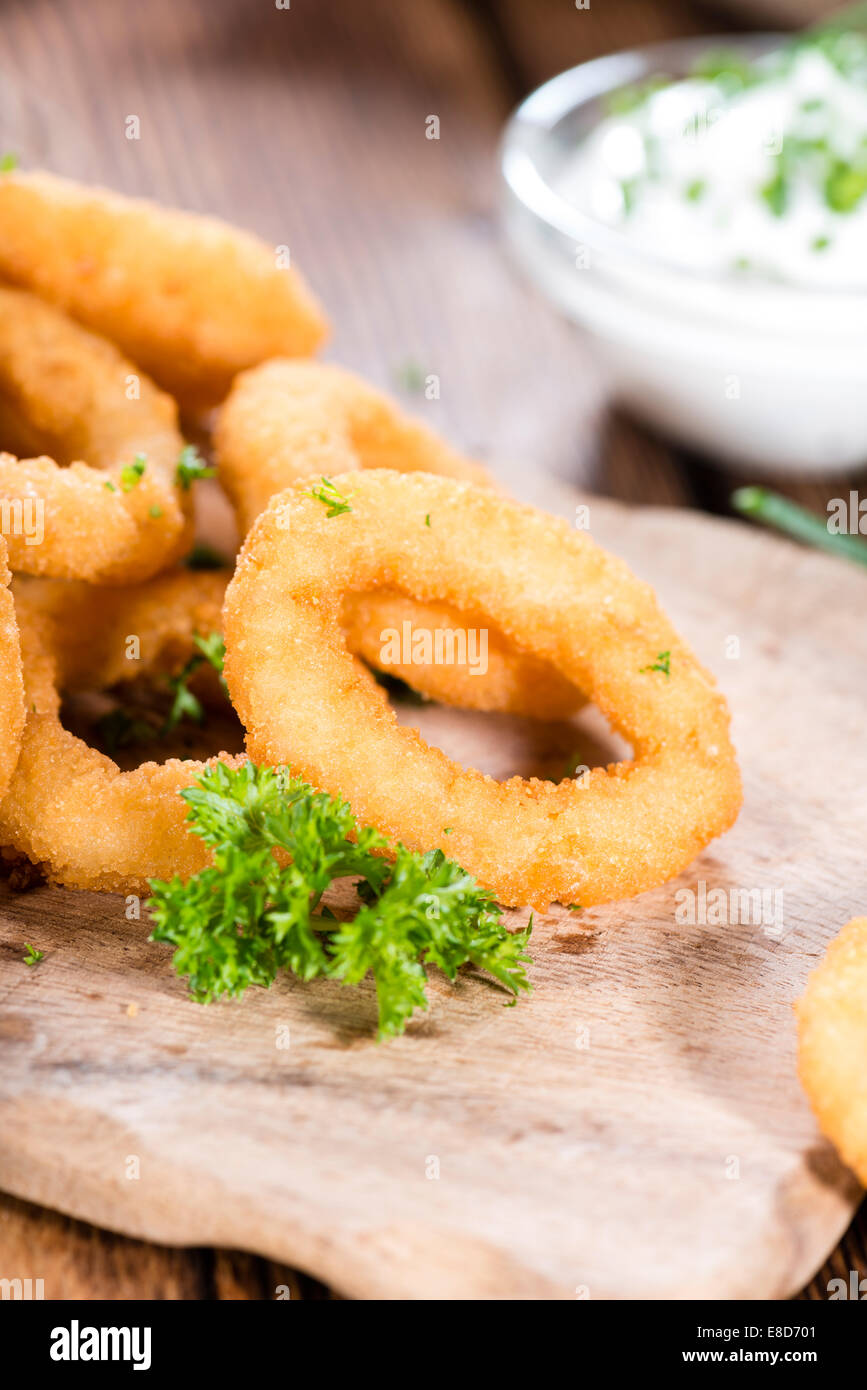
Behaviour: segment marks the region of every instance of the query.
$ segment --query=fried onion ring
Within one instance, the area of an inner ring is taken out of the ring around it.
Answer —
[[[422,423],[405,417],[389,398],[352,373],[333,365],[277,360],[245,372],[237,379],[219,415],[215,433],[220,480],[235,504],[240,529],[244,535],[274,495],[298,479],[327,477],[357,469],[391,468],[401,472],[426,472],[489,485],[490,479],[485,469],[462,457]],[[491,629],[488,668],[482,676],[472,676],[465,667],[395,663],[388,670],[431,699],[465,708],[506,711],[547,719],[569,718],[583,702],[582,695],[548,664],[521,652]],[[404,622],[436,631],[479,626],[455,605],[428,603],[422,611],[410,598],[381,590],[369,595],[347,594],[343,615],[348,645],[374,667],[381,666],[381,633],[388,629],[401,629]]]
[[[157,381],[193,410],[222,400],[236,372],[276,355],[307,355],[315,351],[326,335],[326,323],[320,308],[295,269],[278,264],[278,254],[287,252],[213,218],[167,208],[40,172],[5,172],[0,180],[0,276],[38,293],[90,328],[112,339]]]
[[[177,570],[135,587],[95,589],[87,584],[25,578],[15,581],[15,597],[20,623],[27,714],[16,772],[0,807],[0,843],[42,864],[50,881],[61,886],[98,891],[144,891],[149,877],[187,877],[210,862],[209,852],[186,825],[186,808],[178,793],[199,777],[206,763],[188,759],[147,762],[132,771],[122,771],[115,762],[63,727],[60,719],[61,693],[106,689],[141,677],[176,673],[190,655],[193,636],[222,630],[222,604],[229,573]],[[386,695],[365,670],[373,700],[385,703]],[[241,759],[220,753],[217,758],[235,767]],[[24,723],[23,700],[17,734]]]
[[[485,469],[460,455],[421,422],[404,416],[393,401],[354,373],[332,364],[274,360],[240,374],[219,413],[214,435],[220,480],[235,505],[242,534],[246,534],[273,497],[298,479],[329,477],[363,468],[387,468],[402,472],[427,472],[485,484],[491,482]]]
[[[179,571],[130,589],[93,589],[86,585],[37,580],[16,581],[15,598],[19,617],[27,710],[19,760],[0,808],[0,842],[43,864],[50,882],[71,888],[105,891],[145,891],[149,877],[189,876],[210,862],[209,850],[185,825],[187,807],[178,793],[193,782],[207,764],[175,758],[163,764],[148,761],[129,773],[64,728],[60,719],[60,691],[99,688],[168,669],[189,654],[193,635],[220,629],[225,574]],[[129,637],[138,638],[139,657],[128,660]],[[220,755],[222,760],[237,766],[239,759]]]
[[[831,943],[822,962],[810,975],[804,995],[797,1003],[799,1076],[823,1132],[833,1143],[846,1163],[862,1182],[867,1186],[867,1075],[863,1061],[867,1055],[867,918],[852,919]]]
[[[347,593],[340,613],[348,649],[373,668],[384,670],[436,702],[461,708],[515,714],[542,720],[567,720],[585,703],[583,696],[549,664],[517,649],[493,624],[480,620],[478,616],[441,603],[420,603],[396,591],[385,589],[366,593]],[[445,664],[393,661],[384,665],[382,634],[389,631],[403,632],[405,623],[412,629],[446,634],[485,627],[488,633],[485,673],[475,675],[466,664]]]
[[[9,589],[10,575],[6,559],[6,547],[4,539],[0,535],[0,797],[6,791],[18,761],[25,715],[21,657],[18,628],[12,596]]]
[[[480,488],[433,476],[370,471],[335,478],[341,493],[352,495],[352,512],[333,517],[299,485],[274,499],[246,539],[225,604],[226,678],[254,760],[290,766],[322,790],[345,795],[359,819],[416,850],[439,846],[507,904],[599,903],[641,892],[673,877],[734,820],[741,802],[740,778],[728,730],[728,710],[714,683],[660,611],[652,591],[581,531]],[[341,630],[341,608],[346,592],[396,587],[417,602],[463,604],[491,621],[508,640],[550,664],[592,700],[633,747],[635,759],[558,784],[513,778],[503,784],[454,762],[397,721],[390,707],[372,698]]]
[[[188,500],[175,482],[175,471],[183,446],[174,402],[106,341],[71,321],[61,312],[24,291],[0,288],[0,444],[19,451],[49,449],[53,456],[23,457],[0,452],[0,490],[10,563],[13,570],[100,583],[138,580],[152,575],[180,556],[189,544]]]

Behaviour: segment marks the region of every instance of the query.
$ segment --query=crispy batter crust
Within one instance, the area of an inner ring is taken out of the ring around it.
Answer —
[[[463,457],[420,421],[404,416],[395,403],[356,374],[331,364],[274,360],[239,375],[219,414],[214,436],[221,481],[234,502],[244,535],[274,496],[299,479],[328,477],[362,468],[387,468],[402,472],[427,472],[490,485],[487,470]]]
[[[461,456],[422,423],[404,416],[393,401],[351,372],[332,365],[280,360],[264,364],[239,376],[220,413],[215,434],[221,481],[234,503],[244,535],[274,495],[298,479],[327,477],[357,469],[389,468],[403,473],[424,472],[489,485],[491,481],[485,469]],[[488,668],[484,675],[471,675],[465,665],[392,664],[388,670],[431,699],[465,708],[506,711],[546,719],[567,718],[584,702],[579,692],[548,664],[521,651],[491,629]],[[406,596],[380,590],[369,595],[348,594],[342,615],[350,648],[375,667],[381,666],[382,632],[400,628],[405,620],[431,631],[478,626],[463,606],[429,602],[422,608]]]
[[[798,1063],[800,1078],[821,1128],[862,1182],[867,1185],[867,1004],[867,917],[851,920],[829,946],[824,959],[808,979],[806,991],[796,1005],[799,1044]]]
[[[209,863],[209,851],[184,823],[187,809],[178,793],[200,775],[204,763],[174,759],[162,764],[147,762],[129,773],[62,727],[59,716],[61,689],[97,688],[167,668],[190,650],[193,634],[219,630],[226,575],[180,571],[130,589],[114,590],[36,580],[16,581],[16,603],[21,631],[27,713],[18,764],[0,808],[0,842],[43,864],[51,882],[71,888],[105,891],[146,891],[148,877],[188,876]],[[129,636],[138,637],[141,656],[129,660]]]
[[[296,271],[278,266],[277,249],[216,219],[164,207],[38,172],[6,172],[0,182],[0,275],[58,305],[83,324],[110,338],[190,409],[211,405],[223,398],[237,372],[269,357],[312,354],[326,337],[327,326],[322,311]]]
[[[4,526],[12,570],[104,583],[140,580],[159,571],[181,555],[190,542],[189,501],[175,483],[175,469],[183,446],[174,402],[110,344],[27,292],[0,287],[0,443],[21,451],[48,449],[52,456],[20,457],[0,452],[0,506],[5,507]],[[145,471],[133,487],[124,488],[120,473],[140,454],[146,458]]]
[[[0,842],[42,864],[50,881],[71,888],[105,891],[144,891],[149,877],[189,877],[211,859],[201,840],[187,829],[185,805],[177,793],[194,782],[206,764],[191,759],[144,763],[133,771],[122,771],[113,761],[64,728],[60,722],[61,692],[104,689],[147,675],[174,673],[189,656],[194,635],[220,631],[227,573],[177,570],[142,585],[116,588],[23,577],[15,581],[15,602],[20,620],[25,692],[21,695],[21,662],[17,665],[19,716],[14,759],[10,759],[8,792],[0,804]],[[386,695],[366,672],[373,699],[384,703]],[[6,604],[12,616],[12,598],[4,588],[0,592],[0,619]],[[0,671],[0,695],[10,677]],[[220,753],[219,758],[236,766],[238,759]],[[0,621],[0,643],[7,633]]]
[[[342,493],[352,493],[352,512],[333,518],[298,485],[275,498],[250,532],[228,591],[224,616],[227,679],[254,760],[287,764],[322,790],[346,795],[357,817],[416,850],[440,846],[506,903],[603,902],[649,889],[681,871],[704,845],[731,825],[742,803],[740,778],[728,730],[728,710],[714,683],[660,611],[652,591],[581,531],[477,487],[431,476],[368,470],[334,479]],[[503,784],[456,764],[410,728],[399,726],[391,709],[371,696],[341,629],[341,608],[346,592],[396,588],[416,601],[461,604],[490,619],[498,631],[588,694],[635,750],[635,761],[594,770],[585,785],[511,779]],[[662,652],[669,652],[670,675],[651,669]]]
[[[6,543],[0,535],[0,797],[6,791],[18,760],[25,715],[21,657],[18,628],[12,596],[9,589],[10,575],[6,559]]]
[[[470,612],[437,602],[421,603],[393,590],[379,590],[367,593],[347,593],[341,609],[341,621],[349,650],[360,656],[373,668],[386,670],[431,699],[460,708],[505,712],[546,720],[568,719],[584,702],[583,696],[548,663],[520,650],[489,622]],[[466,666],[395,661],[383,666],[383,634],[389,631],[402,632],[404,623],[409,623],[413,632],[488,628],[487,670],[476,676]]]

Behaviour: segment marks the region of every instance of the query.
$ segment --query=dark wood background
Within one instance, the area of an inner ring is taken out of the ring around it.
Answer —
[[[734,480],[606,409],[605,386],[580,337],[523,284],[503,253],[497,229],[497,140],[507,113],[534,85],[569,65],[614,49],[692,33],[723,33],[733,22],[728,14],[682,0],[593,0],[590,10],[577,10],[571,0],[293,0],[287,11],[268,0],[0,0],[0,147],[64,173],[226,217],[289,247],[325,303],[335,327],[328,354],[399,394],[466,450],[490,461],[516,460],[629,502],[725,510]],[[100,1230],[0,1195],[0,1268],[34,1270],[62,1298],[272,1299],[277,1284],[288,1284],[294,1298],[335,1297],[308,1277],[238,1252],[157,1248]],[[856,1269],[867,1274],[867,1219],[864,1206],[846,1238],[803,1296],[824,1299],[829,1278]],[[819,511],[852,482],[850,478],[780,488]],[[414,399],[412,383],[419,372],[440,375],[443,395],[435,404]],[[440,116],[441,140],[424,139],[425,117]],[[138,115],[141,139],[127,140],[124,122]],[[770,0],[770,15],[787,12],[780,0]]]

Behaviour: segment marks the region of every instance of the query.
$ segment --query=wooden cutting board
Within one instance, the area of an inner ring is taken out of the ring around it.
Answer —
[[[796,1079],[793,1001],[832,934],[867,903],[866,801],[862,746],[867,575],[736,524],[676,511],[641,510],[588,498],[592,533],[655,585],[670,615],[716,674],[731,703],[747,793],[739,823],[675,882],[630,902],[536,919],[532,995],[511,1009],[484,979],[431,980],[431,1008],[391,1045],[372,1042],[373,991],[291,983],[204,1009],[188,1002],[165,949],[148,943],[145,923],[125,921],[123,899],[46,890],[0,895],[0,1189],[157,1243],[243,1247],[308,1270],[348,1295],[366,1297],[571,1298],[783,1297],[801,1288],[844,1232],[858,1189],[818,1133]],[[613,746],[590,713],[574,729],[540,728],[503,718],[403,708],[436,742],[495,774],[553,768],[570,743],[586,751]],[[686,925],[675,919],[679,889],[701,894],[715,889],[764,891],[768,921]],[[578,496],[526,478],[515,489],[572,516]],[[35,969],[22,964],[25,941],[46,952]]]

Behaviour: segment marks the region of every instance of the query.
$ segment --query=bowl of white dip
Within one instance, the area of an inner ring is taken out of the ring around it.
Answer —
[[[659,430],[721,462],[804,476],[867,463],[867,40],[851,35],[788,38],[767,35],[669,42],[590,61],[547,82],[523,103],[507,125],[502,148],[505,231],[521,264],[548,296],[584,330],[618,400]]]

